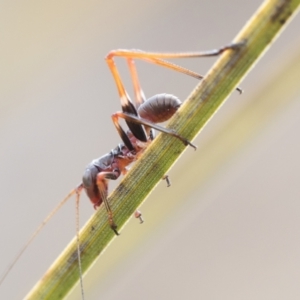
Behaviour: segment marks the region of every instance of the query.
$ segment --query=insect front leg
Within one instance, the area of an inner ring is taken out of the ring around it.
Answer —
[[[96,180],[96,184],[101,198],[105,206],[108,216],[109,225],[116,235],[120,235],[119,234],[117,230],[117,226],[114,221],[113,218],[113,213],[110,206],[107,198],[108,190],[108,180],[116,180],[120,175],[120,171],[117,169],[113,170],[115,171],[109,172],[105,172],[103,171],[97,174]]]

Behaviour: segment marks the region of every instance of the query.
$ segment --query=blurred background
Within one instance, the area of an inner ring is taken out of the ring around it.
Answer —
[[[234,93],[194,142],[198,147],[196,153],[189,148],[169,173],[173,185],[169,189],[162,181],[141,208],[146,221],[142,226],[132,219],[84,278],[86,299],[299,299],[300,263],[300,206],[299,202],[300,146],[299,128],[300,66],[300,19],[298,15],[240,85],[244,90],[244,95]],[[1,0],[0,109],[0,180],[1,184],[0,235],[1,252],[0,269],[2,273],[32,233],[55,205],[73,188],[79,183],[85,167],[91,160],[108,152],[121,141],[111,121],[111,114],[121,108],[114,82],[103,57],[111,50],[120,48],[175,52],[214,49],[231,42],[236,35],[260,5],[261,1],[222,0],[150,1],[15,1]],[[22,299],[60,253],[75,233],[75,201],[71,200],[53,219],[26,252],[0,288],[0,299]],[[147,96],[165,92],[175,94],[183,101],[197,84],[195,79],[139,61],[137,65],[143,88]],[[215,58],[176,61],[204,75]],[[81,225],[95,212],[85,196],[81,200]],[[122,76],[130,94],[132,89],[125,63],[118,59]],[[67,299],[80,299],[80,292],[77,286]]]

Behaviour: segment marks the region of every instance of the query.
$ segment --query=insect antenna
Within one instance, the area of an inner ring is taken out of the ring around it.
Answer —
[[[7,268],[7,269],[3,274],[0,279],[0,287],[10,272],[16,264],[25,251],[32,242],[44,227],[48,222],[65,203],[75,194],[81,193],[80,192],[82,188],[82,184],[81,184],[76,188],[74,189],[59,203],[49,214],[38,227],[18,253],[15,258]]]

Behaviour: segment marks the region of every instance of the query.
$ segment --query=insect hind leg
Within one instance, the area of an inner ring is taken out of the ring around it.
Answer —
[[[142,60],[176,71],[198,79],[203,79],[203,76],[195,72],[166,60],[165,59],[191,58],[209,57],[221,55],[224,52],[230,50],[238,50],[244,46],[244,43],[231,43],[231,44],[224,46],[220,48],[206,51],[190,52],[166,53],[146,52],[139,50],[134,49],[132,50],[127,50],[123,49],[115,50],[110,51],[106,57],[106,61],[107,61],[117,84],[118,85],[117,79],[111,67],[114,57],[120,57],[134,59],[138,59]],[[238,88],[235,89],[241,93],[242,93],[242,89]]]
[[[146,98],[140,84],[138,77],[137,71],[134,60],[130,58],[127,58],[127,61],[131,77],[133,84],[135,96],[136,107],[138,110],[138,107],[146,101]]]

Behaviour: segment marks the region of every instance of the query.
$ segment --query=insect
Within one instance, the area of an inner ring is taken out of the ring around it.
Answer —
[[[122,112],[117,112],[112,115],[113,122],[124,144],[119,144],[116,148],[107,154],[91,162],[86,169],[83,178],[83,182],[79,188],[80,192],[84,188],[95,208],[104,203],[108,214],[109,224],[114,231],[118,236],[117,227],[113,220],[113,214],[107,199],[108,181],[117,179],[121,174],[125,174],[127,171],[126,167],[138,158],[144,151],[154,138],[154,129],[173,136],[181,140],[185,145],[189,145],[196,149],[196,147],[186,139],[177,134],[173,131],[156,125],[168,120],[175,114],[182,102],[175,96],[168,94],[158,94],[146,100],[138,79],[137,71],[135,66],[134,59],[140,59],[181,72],[199,79],[204,78],[200,75],[187,69],[164,60],[166,58],[185,58],[220,55],[223,51],[237,47],[233,44],[219,49],[205,52],[191,53],[154,53],[144,52],[137,50],[120,50],[112,51],[106,56],[106,60],[114,78],[118,91],[121,100]],[[133,84],[135,96],[135,105],[130,99],[125,89],[114,61],[115,56],[126,58],[131,76]],[[119,118],[124,118],[129,129],[127,134],[119,124]],[[134,215],[142,220],[139,211]]]
[[[128,166],[139,158],[151,142],[155,137],[154,129],[178,139],[186,145],[196,148],[192,143],[172,130],[156,125],[168,120],[174,115],[181,105],[181,101],[177,97],[170,94],[158,94],[148,99],[146,99],[139,82],[134,60],[139,59],[143,60],[180,72],[198,79],[204,78],[199,74],[165,60],[175,58],[191,58],[207,56],[215,56],[220,54],[227,50],[236,48],[239,44],[232,44],[216,50],[203,52],[185,53],[157,53],[143,52],[139,50],[121,50],[111,51],[105,58],[115,81],[121,102],[122,111],[114,113],[112,117],[113,122],[122,141],[119,145],[108,153],[92,161],[86,168],[81,183],[67,195],[43,222],[21,250],[13,262],[9,267],[0,280],[0,285],[28,246],[49,220],[70,197],[76,194],[78,203],[81,192],[84,190],[92,203],[96,210],[103,202],[108,214],[108,223],[117,236],[118,235],[117,226],[114,221],[113,217],[113,213],[107,200],[109,180],[117,180],[121,174],[126,174]],[[124,57],[127,61],[134,89],[135,102],[132,102],[125,89],[114,61],[114,57]],[[124,119],[129,129],[127,132],[123,129],[119,122],[119,118]],[[79,240],[78,235],[79,230],[77,227],[78,249],[78,259],[80,264]],[[142,221],[141,213],[137,211],[134,215]],[[167,181],[169,186],[168,177],[164,177]],[[241,92],[239,88],[236,89]]]

